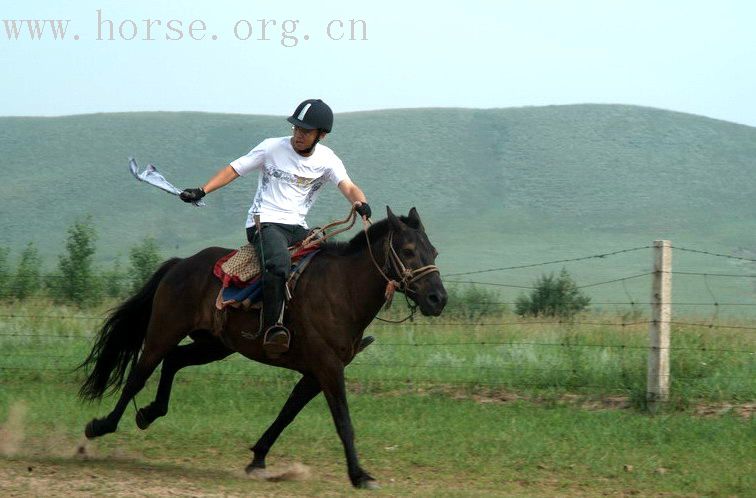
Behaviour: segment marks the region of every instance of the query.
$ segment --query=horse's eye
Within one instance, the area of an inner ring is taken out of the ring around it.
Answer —
[[[402,254],[406,257],[410,258],[414,256],[414,252],[413,250],[408,248],[404,248],[403,250],[402,248]]]

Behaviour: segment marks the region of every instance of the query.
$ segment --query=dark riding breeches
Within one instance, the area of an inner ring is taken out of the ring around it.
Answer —
[[[288,278],[291,266],[291,259],[287,248],[307,237],[308,230],[300,225],[295,225],[272,223],[261,223],[262,235],[258,235],[256,227],[247,228],[247,237],[249,241],[255,248],[260,256],[263,270],[279,277]]]
[[[285,292],[287,280],[290,274],[291,260],[287,247],[304,239],[308,232],[303,226],[295,225],[268,223],[261,223],[261,234],[254,226],[247,229],[248,239],[257,250],[262,264],[263,305],[261,325],[261,331],[266,331],[282,319],[286,296]],[[286,341],[288,349],[288,337]]]

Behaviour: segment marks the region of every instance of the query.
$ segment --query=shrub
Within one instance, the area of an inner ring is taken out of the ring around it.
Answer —
[[[562,269],[558,277],[553,274],[543,275],[538,278],[529,296],[522,295],[516,299],[515,312],[521,316],[545,316],[569,318],[582,311],[590,304],[590,298],[582,293],[575,282],[566,270]]]
[[[103,272],[100,285],[105,295],[111,298],[120,298],[124,297],[126,289],[126,276],[121,267],[120,259],[116,258],[111,268],[111,269]]]
[[[0,299],[3,299],[9,296],[10,276],[11,278],[10,272],[8,258],[10,252],[8,248],[4,247],[0,247]]]
[[[157,244],[154,238],[147,237],[138,245],[131,248],[129,257],[130,261],[130,266],[128,270],[128,274],[131,285],[131,290],[134,292],[138,291],[147,281],[157,269],[161,260]]]
[[[447,304],[444,310],[444,315],[451,316],[467,320],[477,320],[485,316],[502,314],[506,311],[506,307],[502,307],[498,302],[500,297],[496,291],[480,288],[473,285],[465,286],[452,286],[447,288],[448,299]]]
[[[29,242],[23,251],[11,286],[10,294],[20,300],[24,300],[37,292],[41,288],[40,275],[41,259],[33,242]]]

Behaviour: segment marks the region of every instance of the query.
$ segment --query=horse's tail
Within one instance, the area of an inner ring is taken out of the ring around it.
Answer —
[[[136,363],[147,329],[152,309],[153,298],[160,283],[165,275],[180,259],[175,257],[163,263],[144,286],[135,294],[110,312],[109,316],[97,335],[96,341],[87,358],[76,370],[84,368],[90,371],[79,392],[80,398],[91,401],[102,397],[107,391],[114,392],[122,385],[127,367]]]

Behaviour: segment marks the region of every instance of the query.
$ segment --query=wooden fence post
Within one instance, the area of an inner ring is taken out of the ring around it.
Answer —
[[[670,367],[669,359],[671,308],[671,242],[666,240],[658,240],[653,242],[654,252],[654,263],[651,301],[652,305],[652,313],[649,331],[649,349],[646,397],[649,409],[653,413],[659,410],[662,404],[668,401],[669,397]]]

